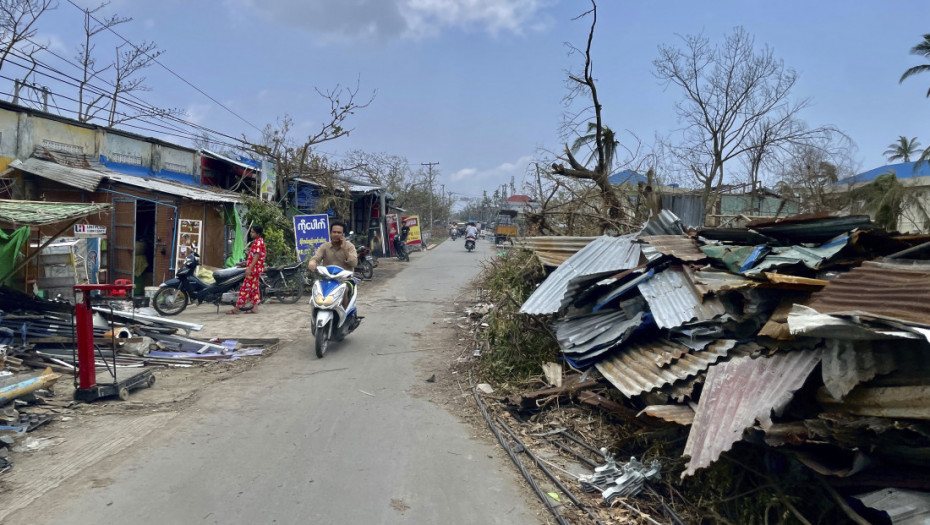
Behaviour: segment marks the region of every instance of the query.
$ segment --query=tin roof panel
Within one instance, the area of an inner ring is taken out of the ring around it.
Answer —
[[[709,367],[685,450],[684,456],[691,456],[686,469],[682,474],[683,478],[692,474],[716,461],[723,452],[731,449],[734,443],[742,439],[743,431],[759,419],[764,429],[770,425],[772,411],[779,413],[791,400],[794,392],[800,388],[821,359],[820,350],[804,350],[782,353],[760,358],[741,357]]]

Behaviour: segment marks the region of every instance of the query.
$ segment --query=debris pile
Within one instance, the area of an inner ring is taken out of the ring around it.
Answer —
[[[751,223],[747,228],[684,231],[674,214],[664,210],[637,235],[595,237],[557,266],[521,306],[520,313],[549,319],[564,361],[578,370],[594,368],[629,401],[619,412],[632,411],[635,420],[689,426],[682,479],[713,463],[740,441],[773,447],[823,476],[846,495],[862,495],[862,501],[887,501],[873,491],[930,491],[926,451],[930,445],[930,259],[930,236],[900,235],[876,228],[867,216],[801,216],[775,221]],[[525,245],[545,262],[563,250],[558,237],[529,239]]]
[[[9,458],[4,456],[4,448],[22,442],[18,448],[28,447],[26,434],[61,414],[69,413],[75,401],[69,396],[56,396],[52,388],[58,379],[70,376],[76,380],[79,369],[76,347],[76,333],[70,303],[31,297],[7,288],[0,288],[0,474],[13,467]],[[200,340],[190,337],[190,332],[200,330],[203,326],[149,315],[134,309],[130,301],[117,302],[101,302],[93,311],[94,363],[99,383],[101,377],[124,378],[136,369],[192,367],[215,361],[233,361],[245,356],[259,355],[278,342],[274,339],[260,340]],[[146,371],[150,378],[149,387],[155,382],[150,371]]]

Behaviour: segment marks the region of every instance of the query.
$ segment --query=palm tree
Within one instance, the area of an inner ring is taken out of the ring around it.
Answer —
[[[587,166],[593,160],[597,159],[596,140],[597,124],[590,121],[587,125],[587,134],[576,138],[571,147],[572,153],[577,153],[584,145],[589,145],[592,149],[591,153],[583,163]],[[603,126],[602,131],[602,143],[604,146],[604,159],[605,165],[603,168],[606,174],[610,174],[619,143],[615,136],[614,132],[607,126]],[[596,172],[602,166],[598,166],[594,168]]]
[[[926,57],[930,62],[930,34],[922,35],[924,40],[916,45],[910,50],[910,54]],[[899,83],[903,82],[907,78],[913,75],[920,73],[930,72],[930,63],[911,67],[905,71],[901,77]],[[926,97],[930,97],[930,89],[928,89]]]
[[[898,141],[889,145],[888,149],[883,153],[887,158],[889,162],[899,161],[910,162],[910,157],[919,151],[920,145],[915,137],[908,140],[906,136],[899,136]]]

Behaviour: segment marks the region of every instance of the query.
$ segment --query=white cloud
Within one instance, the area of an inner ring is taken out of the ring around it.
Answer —
[[[401,37],[422,38],[436,35],[447,28],[461,28],[481,30],[493,34],[508,32],[517,34],[537,30],[545,25],[540,12],[555,0],[278,0],[274,1],[252,0],[224,0],[224,5],[235,20],[241,22],[246,11],[262,18],[269,23],[296,27],[313,32],[320,43],[370,38],[383,40]]]
[[[204,104],[192,103],[185,108],[186,120],[196,124],[204,124],[208,122],[208,118],[213,107],[213,104]]]
[[[487,169],[465,168],[459,170],[452,174],[450,186],[454,191],[469,194],[475,193],[477,188],[485,188],[492,192],[495,188],[505,184],[509,185],[512,179],[518,192],[520,193],[528,167],[536,160],[531,156],[523,156],[513,162],[505,162]]]

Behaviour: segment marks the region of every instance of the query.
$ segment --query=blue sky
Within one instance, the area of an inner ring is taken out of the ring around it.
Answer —
[[[160,61],[258,128],[288,113],[297,125],[298,136],[314,131],[329,109],[313,90],[359,84],[361,97],[377,92],[373,102],[348,120],[351,136],[318,147],[336,160],[353,148],[404,156],[416,167],[425,162],[438,162],[439,182],[460,195],[477,195],[512,180],[520,187],[529,164],[545,150],[559,150],[566,69],[581,67],[580,58],[568,55],[565,41],[583,47],[590,21],[571,20],[591,6],[583,0],[258,0],[114,0],[103,12],[135,18],[115,29],[134,42],[155,40],[165,52]],[[930,3],[925,0],[716,1],[670,0],[655,2],[600,0],[593,52],[605,122],[616,130],[627,130],[620,139],[632,146],[634,133],[648,150],[656,134],[667,136],[679,127],[673,108],[681,93],[663,87],[652,74],[659,44],[680,45],[679,35],[703,33],[717,43],[739,24],[801,75],[792,95],[812,100],[802,117],[811,125],[834,125],[848,134],[858,146],[856,161],[863,171],[885,163],[881,153],[900,135],[916,136],[924,146],[930,144],[930,99],[926,98],[930,74],[897,83],[902,71],[922,61],[908,52],[930,29]],[[190,120],[231,135],[257,139],[258,131],[157,66],[144,72],[153,91],[139,95],[156,106],[184,108]],[[73,58],[82,35],[82,14],[66,0],[39,22],[39,35],[60,55]],[[115,37],[102,34],[96,48],[101,61],[111,58]],[[81,6],[96,6],[85,0],[73,0]]]

